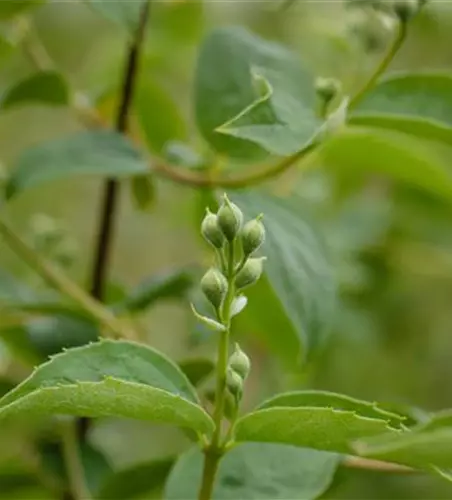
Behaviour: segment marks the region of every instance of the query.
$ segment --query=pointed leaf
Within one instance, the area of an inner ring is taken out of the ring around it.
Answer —
[[[295,55],[282,46],[262,39],[238,27],[218,28],[206,38],[200,50],[196,71],[195,94],[196,117],[199,129],[205,138],[218,152],[239,158],[251,158],[265,155],[264,150],[278,154],[289,154],[300,149],[312,139],[320,123],[315,114],[316,97],[312,77]]]
[[[194,389],[179,368],[161,354],[146,346],[124,341],[104,341],[87,346],[72,349],[56,356],[46,363],[37,368],[31,376],[0,400],[0,418],[58,413],[89,417],[116,416],[141,419],[178,425],[202,432],[209,432],[213,425],[211,419],[198,404],[198,399]]]
[[[247,218],[253,218],[264,212],[264,222],[266,229],[266,240],[262,251],[267,257],[264,269],[268,281],[274,292],[273,301],[278,302],[290,321],[293,330],[286,330],[284,334],[292,336],[292,340],[288,339],[291,344],[290,355],[293,361],[299,360],[299,354],[302,350],[305,357],[321,345],[329,331],[334,318],[335,304],[335,286],[333,272],[323,239],[315,230],[315,225],[308,219],[302,206],[293,200],[276,198],[256,191],[233,195],[232,199],[243,211]],[[260,310],[264,308],[272,308],[271,304],[259,304],[253,297],[251,288],[249,296],[250,307]],[[275,337],[273,330],[267,335]],[[278,335],[274,342],[281,341]]]
[[[364,437],[373,436],[386,433],[398,434],[399,432],[389,427],[384,420],[365,417],[350,411],[336,410],[331,408],[299,407],[276,407],[257,411],[247,415],[238,420],[235,429],[235,437],[237,441],[249,441],[282,443],[328,451],[343,453],[352,453],[351,442]]]
[[[421,136],[439,139],[452,145],[452,74],[438,73],[428,73],[424,74],[398,74],[385,79],[366,95],[353,112],[349,120],[352,124],[376,126],[395,129]]]
[[[388,411],[378,406],[378,403],[359,400],[342,394],[338,394],[326,391],[307,390],[305,391],[299,391],[284,393],[276,396],[266,401],[259,406],[258,410],[275,407],[321,407],[354,412],[361,416],[377,419],[381,419],[390,422],[394,425],[399,425],[404,419],[404,417]]]
[[[76,134],[68,138],[52,141],[29,149],[20,157],[6,186],[6,193],[9,198],[24,190],[53,180],[85,175],[91,175],[115,177],[129,177],[150,172],[144,157],[134,147],[129,141],[119,134],[108,131],[92,131]]]
[[[155,188],[154,181],[151,175],[143,175],[141,176],[137,176],[132,178],[131,183],[132,199],[137,209],[141,211],[145,211],[152,207],[155,197]]]
[[[66,83],[61,74],[53,71],[43,71],[34,74],[28,77],[6,90],[0,101],[0,109],[10,109],[21,105],[34,104],[39,104],[51,106],[63,106],[68,104],[69,100],[69,91]]]
[[[284,445],[253,443],[245,443],[235,447],[225,455],[221,461],[212,496],[212,500],[250,500],[254,499],[265,500],[307,500],[317,498],[326,491],[332,481],[340,457],[336,454],[321,452]],[[202,474],[203,454],[197,450],[191,450],[180,457],[170,474],[165,490],[165,500],[185,500],[197,497]]]

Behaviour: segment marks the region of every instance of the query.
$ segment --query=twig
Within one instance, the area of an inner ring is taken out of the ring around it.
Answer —
[[[385,462],[377,460],[364,458],[353,456],[346,456],[342,462],[345,467],[368,470],[379,471],[383,472],[406,473],[413,473],[417,471],[410,467],[393,463]]]

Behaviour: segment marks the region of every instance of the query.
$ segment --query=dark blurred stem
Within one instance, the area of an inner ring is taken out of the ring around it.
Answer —
[[[108,179],[104,186],[102,206],[100,215],[97,240],[95,245],[94,260],[91,281],[91,295],[101,301],[103,300],[107,277],[108,268],[114,236],[114,228],[118,207],[118,201],[120,185],[116,179]],[[147,0],[143,6],[136,32],[130,43],[127,54],[122,87],[120,104],[118,109],[115,127],[116,132],[126,134],[128,127],[128,120],[133,97],[138,68],[150,9],[150,0]],[[89,419],[80,419],[78,425],[78,436],[81,441],[85,440],[89,425]]]

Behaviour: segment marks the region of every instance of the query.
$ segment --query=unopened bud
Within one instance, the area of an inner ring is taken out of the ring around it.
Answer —
[[[201,280],[201,288],[203,292],[212,305],[216,308],[220,307],[226,295],[228,288],[228,284],[226,279],[222,273],[218,270],[214,268],[210,268],[205,274]]]
[[[211,212],[207,208],[207,212],[202,222],[201,227],[201,232],[204,238],[213,246],[218,249],[222,249],[224,242],[224,236],[218,224],[217,216]]]
[[[226,386],[228,390],[237,400],[241,399],[243,391],[243,381],[240,375],[233,370],[229,368],[226,375]]]
[[[315,83],[316,92],[320,99],[329,104],[339,93],[341,89],[341,86],[339,81],[333,78],[328,78],[318,77]]]
[[[265,237],[265,228],[260,220],[261,216],[256,219],[249,221],[244,227],[241,234],[241,238],[243,251],[245,256],[251,255],[254,252],[261,246],[264,241]]]
[[[234,352],[231,356],[229,360],[229,367],[240,376],[242,380],[246,380],[250,372],[251,368],[251,364],[249,359],[247,355],[242,351],[236,342]]]
[[[238,206],[231,202],[226,195],[224,195],[223,202],[221,206],[218,211],[217,216],[218,224],[226,239],[230,242],[234,240],[241,228],[243,221],[243,215],[241,211]]]
[[[416,15],[419,11],[421,4],[419,0],[394,0],[393,8],[396,15],[399,19],[401,23],[406,23]]]
[[[263,263],[266,258],[264,256],[259,258],[250,258],[239,272],[236,277],[235,284],[238,289],[244,288],[253,284],[257,282],[261,275],[263,271]]]

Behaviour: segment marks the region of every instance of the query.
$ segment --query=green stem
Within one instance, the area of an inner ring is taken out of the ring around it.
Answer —
[[[364,96],[377,82],[383,73],[385,72],[403,44],[406,38],[407,32],[407,24],[399,21],[398,30],[393,42],[389,48],[386,54],[370,78],[350,101],[349,106],[349,110],[354,109]]]
[[[82,463],[80,457],[79,447],[77,438],[76,425],[76,421],[72,420],[61,422],[61,434],[63,449],[64,460],[71,490],[74,500],[91,500],[91,495],[85,481],[85,477]]]
[[[227,267],[228,290],[219,320],[226,326],[226,330],[221,333],[218,349],[218,356],[216,374],[216,382],[215,405],[213,418],[215,425],[215,429],[212,438],[210,442],[204,451],[205,456],[201,488],[199,494],[199,500],[210,500],[212,495],[213,487],[220,459],[224,452],[221,440],[222,422],[224,414],[224,410],[226,390],[226,377],[229,354],[229,344],[231,320],[230,313],[235,291],[234,280],[235,244],[232,242],[228,244]]]
[[[25,243],[4,221],[0,219],[0,234],[13,251],[24,261],[31,267],[53,287],[58,291],[73,301],[91,317],[113,333],[116,337],[125,337],[133,338],[135,335],[117,318],[106,308],[90,296],[82,289],[78,285],[72,281],[55,266],[43,258]]]

